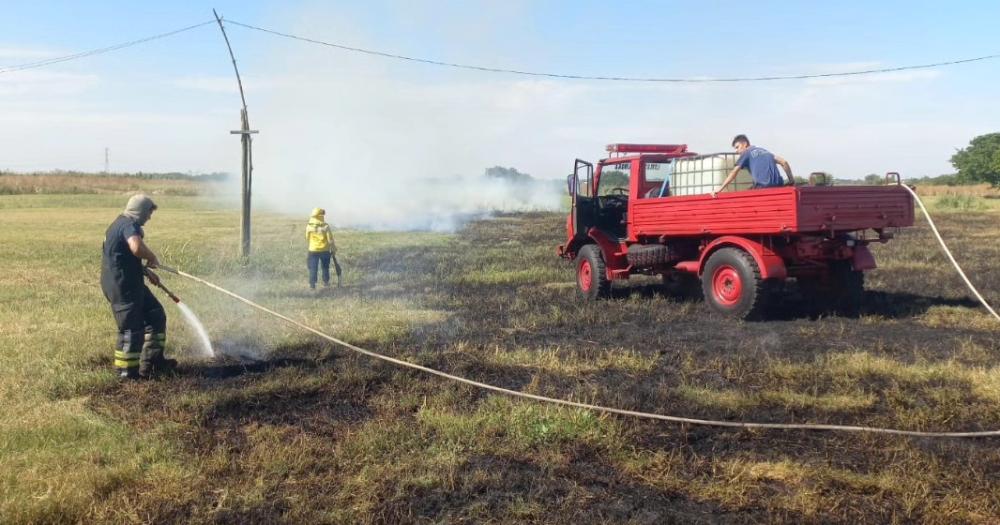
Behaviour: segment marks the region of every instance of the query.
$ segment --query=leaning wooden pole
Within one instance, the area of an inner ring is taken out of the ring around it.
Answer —
[[[220,16],[212,9],[224,38],[233,66],[237,80],[242,104],[241,117],[241,129],[232,131],[229,133],[241,135],[242,157],[241,190],[241,217],[240,226],[241,232],[240,257],[249,258],[251,233],[250,229],[251,219],[252,167],[252,140],[251,135],[258,132],[250,129],[246,101],[241,79],[233,51]]]

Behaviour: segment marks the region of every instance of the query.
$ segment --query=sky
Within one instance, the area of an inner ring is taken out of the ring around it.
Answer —
[[[613,142],[685,143],[699,153],[726,151],[737,132],[787,159],[799,176],[822,170],[847,179],[894,170],[911,177],[952,173],[949,157],[976,135],[998,131],[1000,60],[867,76],[750,83],[688,84],[632,83],[552,79],[451,69],[341,51],[227,25],[242,75],[255,139],[255,184],[277,200],[334,183],[396,188],[421,177],[479,176],[487,166],[511,166],[540,178],[563,178],[577,158],[597,160]],[[939,2],[699,2],[472,1],[262,2],[65,2],[0,0],[0,68],[106,46],[211,20],[213,6],[225,18],[324,41],[449,62],[580,75],[656,77],[716,77],[809,74],[928,63],[1000,53],[994,25],[1000,18],[1000,1],[968,1],[944,6]],[[239,172],[239,139],[228,132],[238,127],[240,106],[232,66],[217,25],[208,25],[170,37],[110,53],[35,69],[0,74],[0,170],[103,170],[107,147],[112,171]]]

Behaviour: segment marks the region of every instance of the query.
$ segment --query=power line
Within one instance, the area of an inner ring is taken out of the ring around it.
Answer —
[[[504,73],[528,76],[582,80],[676,83],[721,83],[771,81],[853,76],[943,67],[1000,58],[1000,54],[995,54],[933,63],[842,72],[748,77],[715,77],[711,78],[595,76],[553,73],[500,68],[448,62],[408,56],[349,46],[291,34],[230,20],[224,20],[230,24],[282,37],[353,52],[394,59],[439,66],[495,73]],[[203,22],[171,31],[88,51],[0,68],[0,74],[42,67],[123,49],[151,41],[168,37],[216,22],[216,19]]]
[[[215,19],[167,32],[139,39],[121,43],[110,46],[53,58],[0,68],[0,74],[42,67],[114,51],[185,32],[196,28],[210,24],[215,23]]]
[[[1000,54],[996,54],[964,59],[933,63],[843,72],[750,77],[685,78],[676,77],[672,78],[574,75],[499,68],[447,62],[395,54],[379,51],[343,45],[281,32],[231,20],[225,20],[230,24],[282,37],[335,48],[342,50],[395,59],[439,66],[496,73],[504,73],[530,76],[582,80],[677,83],[712,83],[769,81],[851,76],[933,68],[1000,58]]]

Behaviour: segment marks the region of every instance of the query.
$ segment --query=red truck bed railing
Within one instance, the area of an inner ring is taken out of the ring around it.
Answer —
[[[631,209],[627,235],[632,241],[644,236],[687,236],[741,234],[827,233],[833,231],[847,231],[912,226],[915,215],[910,197],[904,188],[897,186],[839,186],[825,187],[799,186],[723,193],[714,198],[709,194],[632,200],[629,204]]]

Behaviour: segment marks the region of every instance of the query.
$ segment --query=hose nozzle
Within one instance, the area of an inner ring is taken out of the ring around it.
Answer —
[[[150,283],[159,288],[165,292],[175,303],[180,303],[180,299],[162,284],[159,279],[155,279],[151,278]],[[144,268],[148,278],[152,275],[149,268]]]
[[[166,293],[170,298],[172,300],[176,303],[180,303],[181,302],[179,297],[178,297],[174,294],[162,284],[156,284],[157,288],[158,287]]]

